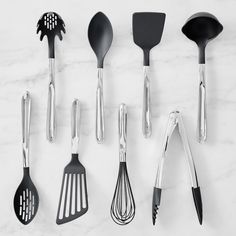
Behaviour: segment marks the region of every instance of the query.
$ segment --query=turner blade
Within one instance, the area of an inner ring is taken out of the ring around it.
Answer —
[[[74,173],[73,171],[69,173],[68,172],[64,172],[61,190],[57,216],[56,222],[57,224],[61,224],[69,222],[81,216],[87,212],[88,208],[88,201],[87,192],[86,177],[85,168],[83,172],[84,173]]]

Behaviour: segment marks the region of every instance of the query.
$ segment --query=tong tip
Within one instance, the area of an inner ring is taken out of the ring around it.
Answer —
[[[152,210],[152,221],[154,226],[156,222],[156,217],[158,213],[160,204],[161,196],[161,189],[159,188],[154,187],[153,191],[153,195]]]
[[[201,226],[202,224],[203,219],[202,208],[202,202],[200,188],[198,187],[194,188],[193,186],[192,189],[192,190],[194,202],[198,217],[198,219]]]

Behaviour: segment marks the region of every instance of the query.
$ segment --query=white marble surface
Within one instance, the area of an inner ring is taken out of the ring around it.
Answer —
[[[25,0],[1,1],[0,26],[0,149],[1,162],[0,169],[0,236],[17,235],[53,236],[58,235],[79,235],[98,236],[114,235],[207,236],[236,235],[236,157],[236,84],[235,73],[236,51],[236,0],[230,0],[184,0],[115,1],[103,0],[98,1],[86,0],[47,0],[35,1]],[[76,96],[82,101],[81,161],[86,167],[87,173],[89,200],[89,210],[86,215],[70,223],[58,226],[55,221],[63,169],[70,159],[70,110],[72,101]],[[151,210],[152,192],[158,159],[169,112],[177,108],[182,111],[198,173],[202,194],[204,222],[201,227],[198,222],[193,202],[187,166],[184,155],[178,136],[174,135],[166,164],[164,181],[165,189],[162,196],[162,202],[157,225],[153,228],[151,220]],[[208,11],[216,15],[224,26],[224,32],[207,46],[207,73],[208,141],[205,145],[198,144],[195,139],[198,85],[197,47],[181,33],[181,28],[188,16],[199,11]],[[152,107],[153,113],[153,136],[145,141],[141,132],[142,79],[142,51],[132,42],[131,17],[134,11],[162,11],[167,13],[166,24],[161,44],[152,51],[151,56]],[[13,208],[13,196],[22,176],[21,131],[21,116],[20,99],[25,90],[29,90],[33,98],[30,153],[31,175],[40,194],[40,204],[38,214],[32,223],[26,227],[20,224],[15,216]],[[67,33],[62,42],[57,41],[56,56],[56,73],[58,120],[58,137],[55,144],[49,144],[45,138],[46,109],[48,77],[47,45],[46,40],[42,43],[36,33],[36,24],[42,13],[52,10],[58,12],[65,21]],[[102,145],[98,145],[95,140],[95,115],[96,61],[87,39],[87,29],[90,19],[98,11],[102,11],[109,17],[114,29],[114,41],[105,61],[104,86],[106,121],[106,142]],[[128,107],[128,168],[136,204],[136,215],[132,223],[123,227],[116,225],[111,219],[109,211],[118,172],[118,150],[117,119],[118,105],[124,101]]]

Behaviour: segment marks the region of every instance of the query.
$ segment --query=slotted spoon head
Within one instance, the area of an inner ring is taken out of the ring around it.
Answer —
[[[58,36],[61,41],[62,39],[62,32],[65,33],[65,26],[64,22],[60,16],[57,13],[53,12],[47,12],[42,15],[37,24],[37,35],[40,31],[41,32],[40,39],[42,41],[45,35],[47,36],[49,45],[49,58],[54,58],[54,39],[56,35]]]
[[[16,191],[14,198],[14,207],[15,213],[20,222],[25,225],[29,224],[34,218],[37,212],[39,203],[39,198],[37,190],[30,177],[29,170],[27,166],[25,169],[24,167],[24,175],[22,180],[17,190]]]
[[[60,197],[56,222],[57,224],[61,224],[69,222],[81,216],[87,212],[88,208],[87,183],[86,185],[86,172],[84,166],[80,162],[78,158],[78,154],[72,154],[72,158],[69,164],[65,167],[63,177],[61,189]]]

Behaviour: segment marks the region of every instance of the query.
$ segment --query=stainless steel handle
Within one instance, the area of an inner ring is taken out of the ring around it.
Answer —
[[[98,143],[102,143],[104,140],[104,110],[103,93],[103,70],[102,68],[98,68],[98,82],[96,94],[96,138]]]
[[[163,169],[165,158],[166,158],[167,150],[169,146],[169,142],[173,132],[176,127],[178,123],[178,117],[176,113],[177,112],[170,112],[168,122],[164,138],[164,142],[163,143],[161,157],[159,161],[156,177],[155,184],[154,186],[157,188],[161,189],[162,187],[162,185]]]
[[[55,138],[55,131],[56,127],[55,120],[55,82],[55,69],[54,58],[50,58],[49,61],[49,73],[50,81],[49,79],[48,97],[47,118],[46,129],[46,134],[48,141],[53,142]]]
[[[205,64],[199,64],[200,83],[199,84],[199,94],[198,113],[198,122],[197,133],[198,141],[201,143],[205,142],[207,137],[207,126],[206,107],[206,93],[205,74]]]
[[[23,157],[23,167],[29,167],[29,143],[30,125],[31,106],[31,100],[29,92],[27,91],[22,97],[21,105],[22,115],[22,139]]]
[[[78,148],[80,137],[79,138],[80,128],[80,103],[78,99],[75,99],[72,104],[71,120],[72,134],[72,153],[74,154],[78,154]]]
[[[150,95],[150,81],[148,75],[148,70],[149,66],[144,66],[144,86],[143,103],[143,113],[142,124],[143,134],[145,138],[146,138],[150,137],[152,132],[151,117],[151,112]]]
[[[189,166],[189,170],[191,181],[192,187],[196,188],[197,186],[198,188],[198,183],[196,171],[194,162],[190,148],[186,133],[183,122],[180,112],[176,111],[178,112],[178,123],[179,131],[182,141],[185,152],[187,156],[188,166]]]
[[[120,162],[125,162],[126,160],[127,142],[127,109],[125,104],[121,104],[119,108],[118,118],[118,122],[119,138],[119,152]]]

